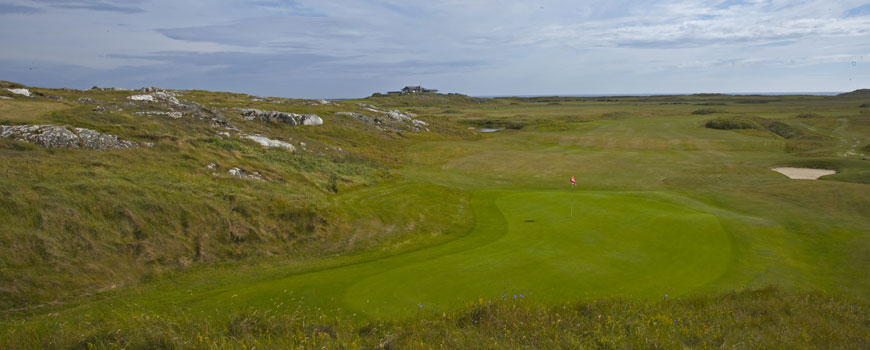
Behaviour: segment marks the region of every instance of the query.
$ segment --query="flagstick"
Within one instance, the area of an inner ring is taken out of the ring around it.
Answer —
[[[575,185],[573,184],[572,183],[571,198],[571,216],[573,219],[573,197],[574,189]]]

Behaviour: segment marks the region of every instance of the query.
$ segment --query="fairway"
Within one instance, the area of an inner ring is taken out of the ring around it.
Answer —
[[[336,308],[367,318],[398,318],[424,311],[448,311],[478,298],[526,298],[547,303],[569,302],[580,297],[618,296],[652,298],[685,294],[717,279],[725,272],[732,257],[729,238],[716,217],[699,204],[693,207],[675,203],[664,193],[576,192],[574,217],[570,216],[570,194],[565,191],[481,191],[473,200],[476,222],[474,229],[464,237],[439,246],[379,260],[308,273],[248,286],[188,305],[206,310],[230,300],[238,307],[261,306],[303,297],[309,305]]]

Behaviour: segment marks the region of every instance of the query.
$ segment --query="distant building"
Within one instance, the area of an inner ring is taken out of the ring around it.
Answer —
[[[421,86],[407,86],[402,89],[401,93],[404,94],[425,93],[437,93],[438,90],[432,89],[426,89]]]

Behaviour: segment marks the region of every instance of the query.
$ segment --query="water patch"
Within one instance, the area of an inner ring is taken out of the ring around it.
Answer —
[[[792,179],[799,179],[816,180],[822,176],[836,174],[836,171],[827,169],[800,168],[792,167],[779,167],[777,168],[773,168],[771,169],[784,175]]]

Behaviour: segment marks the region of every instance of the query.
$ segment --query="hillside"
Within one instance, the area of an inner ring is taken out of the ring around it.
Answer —
[[[413,140],[459,137],[467,133],[397,111],[357,103],[263,98],[238,94],[197,91],[166,91],[151,88],[138,91],[89,90],[83,91],[38,89],[4,82],[0,104],[0,153],[4,162],[0,219],[4,223],[0,299],[0,309],[25,308],[137,283],[149,274],[187,268],[193,265],[280,255],[321,256],[389,245],[425,231],[444,231],[449,224],[420,212],[377,213],[371,208],[355,208],[356,214],[328,202],[331,195],[389,179],[403,158],[402,148]],[[76,137],[87,129],[136,146],[95,148]],[[322,125],[302,125],[306,114],[322,120]],[[14,125],[43,125],[43,129],[28,133]],[[396,226],[418,225],[417,229],[396,232]],[[13,93],[7,89],[28,89],[30,96]]]
[[[838,94],[837,96],[844,97],[870,97],[870,89],[858,89],[853,91],[845,93]]]

